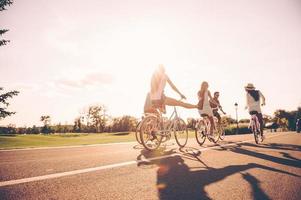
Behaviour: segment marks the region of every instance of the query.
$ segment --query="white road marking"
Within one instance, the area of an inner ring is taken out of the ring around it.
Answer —
[[[116,168],[130,165],[134,164],[138,164],[142,162],[149,162],[166,158],[177,156],[181,156],[183,154],[181,153],[175,153],[175,154],[156,157],[148,159],[136,160],[113,164],[96,167],[77,170],[52,174],[39,176],[20,179],[6,181],[0,182],[0,187],[6,186],[15,185],[23,183],[27,183],[37,181],[62,177],[67,176],[75,175],[85,173],[97,171]],[[249,139],[251,140],[247,140],[238,142],[234,142],[229,144],[213,146],[200,149],[198,150],[201,151],[205,151],[217,149],[222,148],[220,147],[234,146],[238,144],[249,142],[254,142],[254,139]],[[290,133],[285,133],[287,134],[273,135],[275,136],[266,137],[266,139],[275,137],[282,136],[289,134]]]
[[[43,180],[57,178],[67,176],[74,175],[91,172],[107,169],[110,169],[124,166],[141,163],[142,162],[150,162],[156,160],[162,159],[175,156],[180,154],[172,154],[174,155],[169,155],[157,157],[149,159],[145,159],[137,161],[130,161],[119,163],[102,166],[90,168],[83,169],[66,172],[57,173],[46,175],[39,176],[27,178],[20,179],[7,181],[0,182],[0,187],[25,183]]]

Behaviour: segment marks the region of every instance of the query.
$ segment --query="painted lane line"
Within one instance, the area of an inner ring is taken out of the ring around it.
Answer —
[[[151,161],[163,159],[179,155],[181,154],[174,154],[172,155],[168,155],[152,158],[148,159],[144,159],[137,161],[130,161],[119,163],[102,166],[90,168],[83,169],[65,172],[57,173],[46,175],[39,176],[27,178],[20,179],[7,181],[0,182],[0,187],[14,185],[18,184],[31,182],[44,180],[49,179],[57,178],[61,177],[74,175],[91,172],[103,170],[107,169],[111,169],[121,167],[130,165],[134,164],[138,164],[144,162],[151,162]]]
[[[52,174],[39,176],[20,179],[6,181],[0,182],[0,187],[14,185],[25,183],[50,179],[57,178],[74,175],[80,174],[97,171],[122,167],[130,165],[137,164],[144,162],[149,162],[153,161],[172,157],[176,156],[180,156],[184,154],[185,153],[175,153],[175,154],[156,157],[147,159],[145,158],[141,160],[136,160],[119,163],[107,165],[96,167],[77,170]],[[220,149],[221,147],[234,146],[238,144],[249,142],[254,142],[254,139],[250,139],[244,141],[236,142],[228,144],[215,146],[207,147],[198,150],[201,151],[205,151],[217,149]],[[267,139],[275,137],[287,135],[288,133],[286,134],[276,135],[269,137],[265,138]]]

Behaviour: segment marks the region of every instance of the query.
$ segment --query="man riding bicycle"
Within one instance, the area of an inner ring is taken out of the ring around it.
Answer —
[[[261,106],[264,106],[265,104],[265,98],[262,93],[258,90],[255,90],[255,88],[253,84],[249,83],[246,87],[245,85],[246,95],[246,105],[245,109],[248,109],[250,115],[256,115],[260,124],[260,128],[262,140],[264,139],[263,130],[264,125],[263,120],[263,118],[261,110]],[[262,105],[261,103],[262,101]]]
[[[213,113],[214,116],[218,119],[218,123],[221,124],[221,117],[218,111],[221,110],[222,113],[225,114],[226,114],[223,110],[221,104],[220,106],[219,95],[220,95],[219,92],[214,92],[214,95],[212,100],[210,100],[210,105],[212,109]]]

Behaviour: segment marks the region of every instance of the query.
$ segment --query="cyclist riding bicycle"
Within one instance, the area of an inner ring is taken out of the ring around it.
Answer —
[[[258,90],[255,90],[254,84],[250,83],[245,86],[246,94],[246,105],[245,109],[248,109],[250,115],[256,115],[260,124],[260,127],[262,140],[264,139],[263,130],[264,123],[263,122],[263,118],[262,114],[261,107],[265,105],[265,98],[262,93]],[[262,101],[262,105],[261,103]]]
[[[209,85],[208,82],[204,81],[203,83],[202,81],[201,87],[198,93],[198,97],[199,101],[198,106],[199,113],[203,118],[203,116],[207,116],[209,120],[211,125],[210,128],[210,135],[213,135],[213,131],[215,128],[215,126],[213,118],[213,113],[212,109],[210,105],[210,101],[215,104],[218,105],[218,103],[213,99],[209,90],[208,89]]]
[[[165,69],[163,65],[159,65],[157,69],[153,74],[151,80],[151,90],[149,94],[149,100],[146,100],[145,106],[144,109],[146,111],[153,111],[157,109],[159,109],[161,113],[166,113],[165,105],[172,106],[178,106],[190,109],[197,108],[197,105],[195,105],[176,100],[176,99],[171,98],[164,95],[164,90],[167,82],[171,87],[172,89],[180,95],[182,99],[186,99],[186,98],[177,88],[170,79],[165,72]]]
[[[219,125],[221,122],[221,117],[218,111],[221,110],[222,112],[222,113],[226,114],[223,110],[221,105],[219,101],[219,94],[220,96],[219,92],[215,91],[217,92],[214,92],[213,100],[210,100],[210,105],[212,109],[214,117],[215,116],[218,120]]]

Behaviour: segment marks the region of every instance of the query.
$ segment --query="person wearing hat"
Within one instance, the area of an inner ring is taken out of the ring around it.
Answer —
[[[264,126],[263,122],[263,118],[262,114],[261,107],[265,105],[265,98],[262,93],[258,90],[257,91],[252,83],[248,83],[246,87],[245,85],[246,95],[246,105],[245,109],[248,109],[250,115],[256,114],[257,117],[259,121],[261,129],[261,132],[262,140],[264,139],[263,132],[263,126]]]

